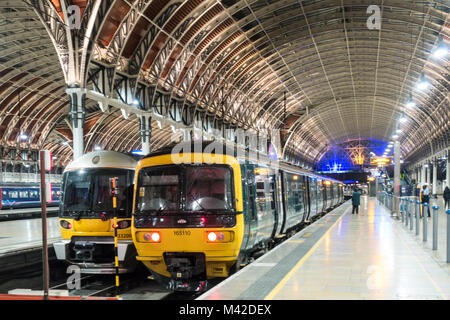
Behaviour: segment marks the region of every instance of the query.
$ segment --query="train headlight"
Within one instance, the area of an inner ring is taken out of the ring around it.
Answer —
[[[233,238],[232,233],[228,232],[208,232],[207,235],[207,242],[228,242],[233,240]]]
[[[156,232],[149,232],[143,233],[143,240],[147,242],[157,243],[161,242],[161,237],[159,233],[159,232],[154,231]]]
[[[215,242],[217,239],[217,234],[215,232],[212,232],[208,233],[208,241],[213,242]]]
[[[61,220],[60,223],[61,227],[65,229],[72,229],[72,224],[65,220]]]

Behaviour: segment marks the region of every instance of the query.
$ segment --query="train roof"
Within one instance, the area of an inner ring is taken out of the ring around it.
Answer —
[[[190,150],[188,151],[193,152],[201,146],[201,150],[205,150],[206,147],[211,145],[212,142],[216,143],[215,147],[211,151],[212,154],[219,154],[236,155],[236,149],[231,146],[227,145],[222,142],[216,141],[181,141],[183,142],[173,143],[150,153],[141,159],[144,159],[156,156],[168,154],[172,153],[174,148],[177,147],[177,150],[182,151]],[[337,183],[342,183],[342,182],[329,177],[319,175],[311,171],[304,169],[292,164],[286,162],[280,159],[280,168],[284,170],[289,171],[296,173],[302,173],[312,178],[324,180],[328,180]],[[242,148],[238,147],[240,151],[244,151]]]
[[[119,152],[113,151],[96,151],[85,154],[77,159],[68,164],[64,171],[79,169],[82,168],[114,168],[135,169],[137,162],[134,158],[125,154]]]

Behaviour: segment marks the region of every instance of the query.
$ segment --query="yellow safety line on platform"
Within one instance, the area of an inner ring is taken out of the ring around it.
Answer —
[[[303,243],[306,241],[304,240],[289,240],[285,242],[292,243]]]
[[[319,245],[323,240],[333,229],[337,224],[350,210],[350,208],[348,208],[336,221],[324,234],[316,243],[298,262],[285,276],[264,299],[265,300],[272,300],[275,295],[276,295],[289,279],[304,263],[309,257],[317,248]]]
[[[420,261],[417,257],[413,250],[410,247],[400,235],[396,230],[395,232],[400,239],[410,252],[413,257],[419,265],[435,288],[441,295],[443,299],[444,300],[448,300],[447,296],[446,295],[436,282],[434,280],[430,274],[426,269],[425,267]]]

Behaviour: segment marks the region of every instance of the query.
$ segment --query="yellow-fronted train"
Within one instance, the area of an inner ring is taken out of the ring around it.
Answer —
[[[114,151],[95,151],[84,155],[70,163],[65,169],[63,176],[62,194],[59,211],[59,226],[63,240],[54,244],[55,252],[58,260],[64,260],[81,268],[81,273],[102,274],[115,274],[114,228],[117,228],[118,244],[117,252],[119,263],[119,274],[134,271],[136,264],[136,251],[133,244],[131,233],[131,217],[134,176],[136,161],[133,157]],[[110,181],[113,177],[118,177],[117,209],[113,209],[113,202]],[[118,218],[117,225],[113,225],[113,219],[116,214]]]
[[[209,279],[226,277],[270,249],[274,244],[296,232],[306,222],[343,202],[342,185],[337,181],[317,175],[286,163],[272,161],[262,154],[248,155],[242,150],[230,149],[219,142],[184,142],[151,153],[139,161],[136,168],[132,234],[139,260],[150,270],[154,277],[168,288],[177,291],[203,291],[207,288]]]

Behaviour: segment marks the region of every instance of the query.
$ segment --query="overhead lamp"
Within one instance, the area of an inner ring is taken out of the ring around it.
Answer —
[[[132,103],[133,105],[138,106],[140,105],[138,104],[140,104],[138,99],[134,99]]]
[[[392,137],[393,139],[397,139],[399,136],[396,134],[395,133]]]
[[[411,91],[410,94],[408,102],[407,100],[406,107],[409,108],[413,108],[417,105],[416,104],[413,99]]]
[[[399,127],[396,131],[396,133],[401,133],[402,131]]]
[[[401,123],[405,123],[407,120],[407,118],[405,114],[403,112],[402,115],[399,119],[400,124]]]
[[[439,37],[439,39],[438,44],[436,48],[433,52],[433,57],[437,58],[438,59],[444,58],[449,52],[448,46],[445,43],[441,34]]]
[[[421,77],[419,83],[417,83],[417,89],[422,90],[424,90],[428,88],[429,84],[429,83],[426,78],[424,72],[422,72]]]
[[[28,139],[28,135],[24,133],[23,132],[20,136],[21,141],[22,140],[24,140]]]
[[[97,145],[95,145],[94,149],[95,151],[99,151],[102,150],[101,146]]]

